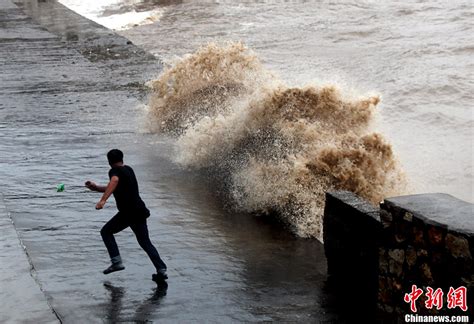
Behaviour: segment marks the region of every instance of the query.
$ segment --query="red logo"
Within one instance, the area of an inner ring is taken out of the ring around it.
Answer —
[[[425,303],[425,305],[427,309],[432,309],[434,305],[438,311],[439,310],[443,307],[443,296],[444,294],[441,288],[437,288],[435,292],[432,287],[427,287],[427,291],[426,295],[427,299]]]
[[[449,291],[447,296],[448,308],[453,309],[451,308],[459,307],[464,311],[468,310],[466,299],[467,295],[467,291],[466,287],[462,286],[456,289],[452,287],[450,287]]]
[[[466,312],[468,308],[467,303],[467,288],[463,286],[455,289],[451,286],[448,293],[446,296],[447,302],[447,306],[449,309],[453,309],[457,307]],[[441,288],[434,289],[430,287],[427,287],[425,296],[428,298],[425,302],[425,307],[428,309],[432,309],[434,306],[438,310],[442,309],[443,305],[443,298],[444,294]],[[412,289],[410,293],[406,293],[404,296],[404,300],[406,303],[410,303],[410,308],[412,312],[417,312],[416,304],[416,300],[423,294],[423,290],[419,288],[415,285],[412,285]]]
[[[415,303],[418,298],[423,294],[423,290],[419,288],[418,289],[416,285],[412,285],[412,292],[408,294],[409,293],[405,294],[404,299],[405,302],[410,303],[410,307],[412,312],[417,312],[416,304]]]

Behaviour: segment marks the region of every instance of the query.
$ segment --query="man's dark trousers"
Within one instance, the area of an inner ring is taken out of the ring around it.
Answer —
[[[158,252],[151,242],[149,236],[146,220],[146,218],[130,221],[128,215],[125,215],[119,212],[102,227],[101,231],[101,235],[105,244],[111,259],[115,257],[119,256],[119,251],[113,234],[115,234],[129,227],[131,228],[135,235],[139,244],[148,255],[152,262],[158,272],[161,270],[166,270],[166,265],[162,260]]]

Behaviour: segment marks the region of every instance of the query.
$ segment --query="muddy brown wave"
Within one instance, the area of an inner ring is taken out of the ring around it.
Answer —
[[[357,97],[345,93],[335,85],[288,87],[271,72],[265,69],[255,54],[241,43],[227,43],[219,45],[211,43],[174,62],[155,80],[150,83],[152,93],[149,104],[150,126],[152,130],[173,135],[176,139],[175,160],[187,168],[213,170],[217,173],[226,175],[219,178],[228,190],[228,197],[233,207],[248,212],[267,213],[272,212],[288,224],[293,232],[299,236],[322,239],[322,218],[325,191],[339,189],[353,191],[375,204],[387,196],[401,193],[405,185],[403,173],[390,144],[383,135],[370,131],[380,96]]]

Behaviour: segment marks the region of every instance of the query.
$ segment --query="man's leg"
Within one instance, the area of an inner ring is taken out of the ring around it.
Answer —
[[[132,224],[130,226],[134,233],[136,237],[139,244],[142,248],[148,255],[156,269],[158,274],[162,275],[165,279],[167,278],[166,273],[167,266],[160,257],[160,256],[157,250],[153,245],[150,240],[147,226],[146,219]]]
[[[111,259],[112,265],[104,271],[104,275],[115,271],[119,271],[124,269],[117,245],[113,234],[117,233],[128,227],[129,225],[122,215],[118,213],[110,220],[105,224],[101,230],[101,235],[108,252]]]

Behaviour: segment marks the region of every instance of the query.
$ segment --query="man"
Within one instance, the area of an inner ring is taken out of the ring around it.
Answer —
[[[115,234],[129,227],[132,229],[141,247],[148,255],[156,269],[157,273],[152,276],[153,281],[162,281],[167,279],[166,269],[166,265],[161,259],[158,252],[151,242],[149,236],[146,220],[151,214],[140,197],[138,185],[133,169],[123,163],[123,153],[117,149],[112,149],[107,154],[108,161],[111,168],[109,172],[109,177],[110,181],[107,186],[101,186],[91,181],[85,182],[86,187],[93,191],[103,192],[103,196],[96,205],[96,209],[99,210],[103,208],[108,198],[113,194],[116,201],[118,212],[114,217],[105,224],[101,230],[101,235],[108,251],[112,264],[102,272],[106,274],[126,269],[122,263],[121,257],[113,234]]]

